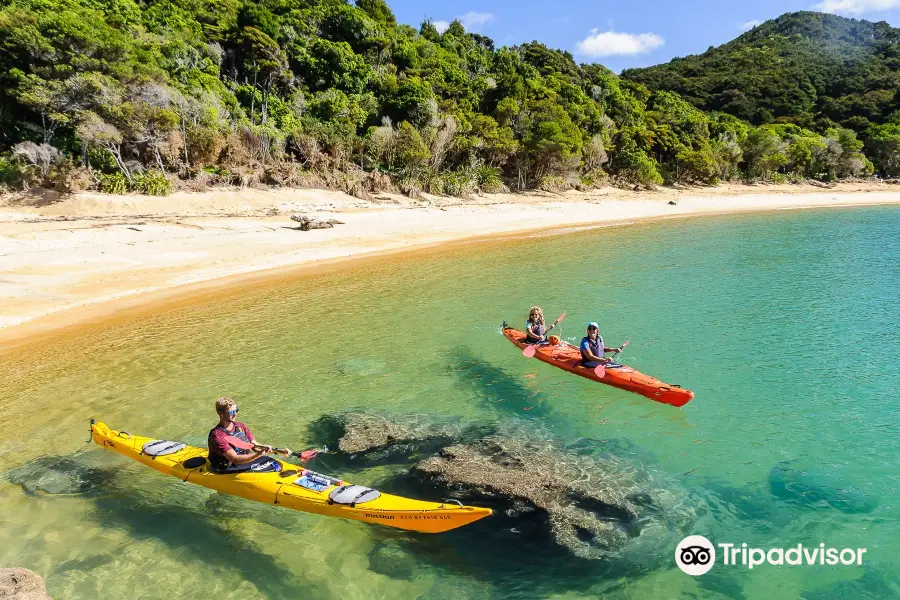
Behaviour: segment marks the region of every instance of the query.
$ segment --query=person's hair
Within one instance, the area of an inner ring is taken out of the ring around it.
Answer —
[[[226,413],[231,407],[236,405],[235,400],[230,397],[225,396],[219,397],[216,401],[216,409],[217,413],[222,414]]]
[[[530,310],[529,315],[529,319],[534,323],[539,323],[544,324],[544,317],[543,312],[541,308],[537,306],[533,306]]]

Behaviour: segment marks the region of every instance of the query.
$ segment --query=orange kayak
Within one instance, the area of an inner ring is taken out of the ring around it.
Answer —
[[[537,348],[535,358],[551,365],[580,376],[621,389],[639,394],[656,401],[678,407],[684,406],[694,397],[694,393],[677,385],[665,383],[625,365],[609,366],[602,377],[598,377],[592,368],[582,367],[582,358],[579,348],[561,341],[559,345],[544,345]],[[506,338],[520,348],[525,348],[526,333],[509,327],[504,324],[503,333]]]

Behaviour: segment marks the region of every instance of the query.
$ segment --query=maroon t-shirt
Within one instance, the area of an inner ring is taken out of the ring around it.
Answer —
[[[249,450],[240,449],[233,446],[225,439],[228,437],[234,437],[245,439],[249,442],[254,439],[251,431],[246,424],[239,422],[234,422],[234,429],[230,432],[218,425],[209,432],[208,443],[211,463],[218,457],[227,462],[225,455],[229,449],[233,449],[239,454],[244,454],[249,453]],[[216,457],[212,456],[215,453]]]

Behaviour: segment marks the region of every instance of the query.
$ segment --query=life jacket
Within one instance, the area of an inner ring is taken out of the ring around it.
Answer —
[[[219,424],[210,431],[209,436],[212,437],[214,432],[218,431],[223,431],[226,435],[237,438],[246,442],[251,443],[249,438],[243,428],[236,424],[232,432]],[[208,454],[210,463],[215,470],[223,471],[230,466],[230,461],[224,456],[212,451]],[[233,445],[229,446],[238,454],[249,454],[250,450],[238,448]]]
[[[604,349],[605,349],[602,338],[598,333],[597,340],[591,341],[589,337],[584,337],[582,340],[582,348],[586,343],[591,352],[596,356],[600,358],[604,358]],[[582,358],[585,360],[590,360],[584,355],[584,351],[582,350]]]
[[[526,323],[526,332],[527,340],[525,341],[530,341],[534,338],[527,336],[528,327],[531,326],[533,334],[541,338],[545,335],[546,331],[544,324],[540,323],[534,323],[529,319]]]

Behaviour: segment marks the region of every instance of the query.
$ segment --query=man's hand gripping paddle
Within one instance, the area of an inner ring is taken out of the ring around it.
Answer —
[[[595,375],[599,378],[603,378],[605,374],[606,366],[605,364],[599,364],[594,370]],[[622,344],[621,350],[616,352],[617,357],[629,344],[631,339],[630,337],[627,341]]]
[[[312,449],[301,452],[291,452],[288,450],[280,448],[273,448],[273,452],[287,456],[294,456],[300,458],[302,462],[307,462],[321,453],[325,453],[329,450],[326,447],[321,449]],[[237,448],[248,450],[252,450],[265,447],[260,445],[245,441],[239,438],[233,436],[226,437],[227,442]]]

